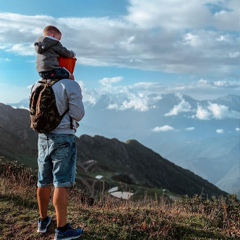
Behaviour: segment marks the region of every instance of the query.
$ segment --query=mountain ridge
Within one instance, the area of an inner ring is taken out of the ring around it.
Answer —
[[[86,114],[80,125],[77,136],[84,134],[93,136],[98,135],[104,136],[108,138],[116,138],[124,142],[130,139],[135,139],[145,146],[150,148],[172,162],[195,173],[228,192],[240,195],[240,189],[235,187],[238,183],[239,174],[235,171],[235,175],[231,177],[236,180],[230,184],[228,178],[224,179],[230,170],[229,165],[230,161],[233,166],[237,167],[239,163],[239,151],[233,150],[240,145],[240,128],[239,124],[240,114],[239,108],[240,100],[240,95],[228,95],[209,100],[197,100],[187,95],[170,93],[164,94],[149,94],[145,96],[136,92],[126,93],[125,92],[106,94],[102,94],[98,92],[85,94],[85,104]],[[25,106],[23,100],[19,105],[27,107],[29,102],[25,99]],[[11,104],[17,108],[17,104]]]
[[[79,179],[86,177],[89,186],[96,182],[95,176],[100,173],[107,175],[106,182],[109,187],[113,184],[119,183],[123,180],[132,187],[139,186],[151,188],[163,188],[180,195],[206,194],[206,196],[221,195],[227,195],[227,193],[221,190],[212,184],[188,170],[182,168],[163,158],[157,153],[141,144],[135,140],[130,140],[124,143],[115,138],[111,139],[96,135],[92,137],[88,135],[84,134],[76,138],[76,143],[78,151],[78,159],[77,163],[79,171]],[[0,155],[8,159],[15,160],[28,166],[36,169],[37,147],[37,134],[29,128],[28,111],[23,109],[15,109],[0,103],[0,133],[3,138],[8,140],[0,143]],[[88,160],[95,160],[95,166],[89,167],[87,172],[84,165]],[[121,179],[120,182],[113,179]],[[84,187],[88,187],[81,182]],[[18,121],[15,120],[17,117]]]

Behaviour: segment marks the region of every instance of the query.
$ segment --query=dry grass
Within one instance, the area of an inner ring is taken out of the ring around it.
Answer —
[[[74,227],[79,226],[84,228],[85,233],[82,238],[88,240],[109,239],[120,240],[175,239],[240,239],[240,224],[239,220],[240,216],[239,210],[240,204],[236,197],[222,198],[204,199],[200,196],[196,196],[192,198],[185,197],[178,201],[170,202],[163,198],[159,198],[151,199],[146,197],[141,200],[136,201],[116,199],[108,195],[104,195],[99,198],[92,204],[91,200],[78,189],[74,189],[70,191],[69,221]],[[38,215],[36,197],[36,179],[31,170],[19,165],[16,163],[6,162],[2,160],[0,164],[0,239],[4,239],[8,240],[15,239],[23,240],[42,239],[53,239],[55,226],[54,209],[52,205],[50,206],[49,215],[53,216],[53,221],[49,228],[49,232],[45,234],[40,234],[36,233]]]

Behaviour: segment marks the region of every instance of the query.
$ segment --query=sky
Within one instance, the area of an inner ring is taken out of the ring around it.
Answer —
[[[35,66],[36,55],[34,51],[34,43],[38,37],[42,35],[42,31],[46,25],[55,25],[62,31],[61,43],[76,53],[77,63],[74,74],[75,80],[79,82],[82,88],[84,101],[93,100],[94,93],[103,94],[111,94],[124,91],[135,95],[156,93],[161,94],[172,92],[190,95],[196,99],[211,99],[229,94],[239,94],[240,86],[240,0],[234,0],[116,0],[90,0],[86,1],[74,0],[55,0],[36,2],[29,0],[0,0],[0,102],[7,104],[19,102],[29,97],[30,86],[39,79]]]

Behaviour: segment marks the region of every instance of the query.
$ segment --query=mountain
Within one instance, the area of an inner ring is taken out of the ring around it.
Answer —
[[[37,152],[35,147],[33,147],[33,143],[36,143],[36,135],[29,127],[30,120],[29,119],[29,114],[27,110],[21,109],[15,109],[10,106],[5,105],[0,102],[0,133],[1,139],[0,143],[1,155],[11,160],[15,160],[31,163],[36,156]],[[31,166],[33,164],[28,164]]]
[[[144,146],[135,140],[129,140],[124,143],[116,139],[110,139],[100,136],[91,137],[87,135],[82,135],[79,139],[79,157],[83,160],[79,166],[82,167],[87,159],[95,160],[95,162],[88,171],[90,172],[108,172],[113,178],[121,180],[124,183],[141,185],[145,187],[165,189],[181,195],[186,194],[191,196],[202,193],[208,196],[223,194],[217,187],[186,169],[184,169],[165,159],[150,149]]]
[[[209,100],[197,100],[187,95],[170,93],[168,94],[152,94],[144,95],[133,91],[128,93],[122,92],[109,94],[101,94],[95,91],[84,95],[85,101],[86,114],[78,131],[78,136],[85,134],[93,136],[100,135],[109,138],[116,138],[124,142],[130,139],[135,139],[140,143],[156,152],[177,165],[187,169],[202,177],[225,191],[236,194],[239,190],[239,178],[240,174],[236,171],[232,171],[232,167],[239,169],[240,123],[240,95],[229,95]],[[23,106],[27,107],[26,100],[18,104],[11,104],[14,106]]]
[[[136,139],[141,143],[178,165],[190,170],[226,191],[235,194],[238,190],[231,185],[237,186],[239,175],[236,171],[232,177],[236,182],[231,184],[226,178],[226,184],[224,179],[228,174],[232,165],[237,166],[239,163],[240,127],[239,123],[240,115],[240,96],[236,95],[230,95],[211,100],[206,100],[198,101],[186,95],[172,94],[163,94],[159,95],[153,94],[146,96],[147,102],[142,101],[139,105],[130,107],[132,103],[128,95],[118,94],[115,98],[111,95],[102,95],[97,97],[95,103],[89,102],[85,102],[86,110],[86,115],[79,130],[79,134],[84,133],[92,135],[97,134],[105,136],[110,138],[114,137],[124,141],[128,139]],[[136,108],[141,105],[145,104],[144,111]]]
[[[94,187],[100,182],[94,177],[98,174],[103,175],[105,186],[110,188],[116,185],[128,185],[129,188],[136,189],[140,187],[160,189],[165,189],[176,194],[192,196],[196,194],[204,194],[209,197],[228,194],[207,181],[188,170],[182,168],[169,161],[150,149],[135,140],[129,140],[125,143],[120,141],[115,138],[111,139],[97,135],[93,137],[84,134],[76,139],[76,143],[78,150],[78,159],[77,163],[78,169],[78,174],[77,179],[89,192],[93,192]],[[7,159],[14,160],[36,169],[37,148],[37,134],[29,128],[29,114],[27,110],[21,109],[16,109],[0,103],[0,128],[1,138],[5,140],[0,142],[0,156],[3,156]]]

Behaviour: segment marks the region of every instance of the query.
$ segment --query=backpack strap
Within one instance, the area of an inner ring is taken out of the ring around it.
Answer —
[[[73,129],[73,120],[71,116],[70,117],[70,128]]]
[[[42,79],[38,81],[38,83],[43,84],[48,84],[48,86],[52,86],[56,83],[62,79]]]

